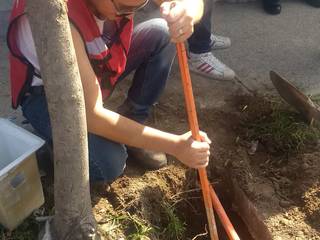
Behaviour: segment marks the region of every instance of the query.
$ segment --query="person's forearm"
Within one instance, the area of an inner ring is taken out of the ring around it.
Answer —
[[[179,136],[165,132],[149,127],[140,124],[122,116],[101,106],[96,108],[94,113],[87,113],[88,131],[114,141],[125,144],[131,146],[148,149],[156,151],[162,151],[174,156],[175,156],[175,148],[176,144],[179,140]]]

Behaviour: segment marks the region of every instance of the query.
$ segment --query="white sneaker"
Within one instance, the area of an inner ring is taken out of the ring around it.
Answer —
[[[213,42],[212,49],[212,50],[223,49],[229,48],[231,45],[231,39],[227,37],[220,36],[212,34],[211,35],[211,41]]]
[[[235,75],[235,72],[221,62],[210,52],[199,54],[195,54],[190,52],[189,59],[189,64],[190,70],[201,75],[215,79],[220,80],[230,80],[234,79]]]

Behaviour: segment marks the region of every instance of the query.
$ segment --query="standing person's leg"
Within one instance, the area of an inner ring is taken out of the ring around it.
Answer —
[[[194,32],[188,40],[189,50],[191,52],[195,54],[199,54],[203,53],[210,52],[212,48],[214,43],[211,38],[212,32],[211,34],[212,23],[211,25],[212,13],[212,5],[211,1],[206,1],[206,5],[205,9],[206,9],[202,18],[199,23],[197,23],[194,27]],[[229,47],[231,45],[229,45],[225,47]]]
[[[143,123],[147,118],[151,107],[158,99],[165,87],[176,52],[175,47],[170,41],[170,36],[168,30],[167,23],[162,19],[153,19],[137,25],[134,30],[132,41],[128,56],[128,60],[125,72],[120,78],[124,78],[127,74],[136,69],[134,76],[132,85],[129,90],[127,98],[123,104],[119,107],[118,112],[127,117],[138,122]],[[151,169],[157,169],[167,164],[167,160],[164,153],[157,153],[129,147],[128,152],[131,157],[144,166]]]
[[[125,167],[127,156],[126,150],[124,145],[109,140],[93,134],[89,133],[88,134],[89,162],[89,173],[91,182],[110,182],[120,175],[121,175]],[[46,98],[43,90],[32,93],[21,103],[23,115],[40,135],[42,137],[51,145],[52,139],[52,134]],[[37,89],[41,89],[41,87],[37,87]]]
[[[235,74],[232,70],[225,65],[216,58],[214,56],[211,51],[218,49],[224,49],[230,47],[231,43],[229,38],[212,34],[211,30],[212,26],[211,20],[212,20],[213,0],[207,0],[205,3],[205,11],[201,21],[197,24],[195,26],[193,35],[188,40],[190,55],[190,69],[195,72],[212,78],[229,80],[234,78]]]

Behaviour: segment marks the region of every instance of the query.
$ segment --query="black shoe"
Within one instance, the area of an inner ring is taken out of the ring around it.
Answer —
[[[267,1],[269,0],[264,0],[263,3],[263,7],[266,12],[270,14],[275,15],[280,14],[281,10],[281,4],[278,2],[272,2],[274,3]]]
[[[159,152],[155,152],[138,148],[126,146],[127,147],[127,151],[130,159],[134,161],[143,167],[147,169],[154,170],[156,170],[166,166],[167,164],[167,159],[165,153]]]
[[[320,0],[306,0],[306,3],[314,7],[319,8],[320,8]]]

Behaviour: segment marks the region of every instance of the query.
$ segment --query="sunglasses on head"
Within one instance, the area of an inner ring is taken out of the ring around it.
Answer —
[[[136,12],[146,6],[149,0],[146,0],[142,3],[138,5],[134,6],[130,6],[117,3],[113,0],[111,0],[117,12],[117,15],[120,16],[127,16],[132,14]]]

